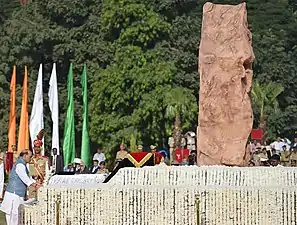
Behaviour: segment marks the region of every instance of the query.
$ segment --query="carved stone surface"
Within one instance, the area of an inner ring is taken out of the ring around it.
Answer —
[[[197,161],[199,165],[226,165],[241,166],[246,165],[246,144],[252,128],[253,117],[250,96],[252,81],[252,63],[254,59],[251,34],[248,28],[246,4],[244,3],[237,5],[219,5],[210,3],[206,3],[203,8],[203,17],[201,37],[199,52],[200,91],[199,96],[199,123],[197,133],[197,146],[198,148]]]

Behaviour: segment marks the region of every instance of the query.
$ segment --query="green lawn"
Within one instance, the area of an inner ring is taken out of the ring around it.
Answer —
[[[1,212],[0,213],[0,224],[2,225],[6,225],[5,216],[5,214]]]

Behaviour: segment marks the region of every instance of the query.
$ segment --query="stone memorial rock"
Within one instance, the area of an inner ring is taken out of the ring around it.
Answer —
[[[199,55],[200,90],[199,97],[199,123],[197,133],[197,149],[198,147],[197,161],[199,165],[221,165],[242,166],[247,164],[247,153],[246,146],[248,138],[252,128],[253,118],[250,95],[253,75],[252,64],[254,57],[252,46],[252,35],[248,28],[246,4],[244,3],[237,5],[219,5],[210,3],[206,3],[203,8],[203,17]]]

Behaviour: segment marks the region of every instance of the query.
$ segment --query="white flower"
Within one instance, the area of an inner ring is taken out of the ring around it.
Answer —
[[[61,195],[60,213],[60,225],[78,225],[82,224],[94,225],[195,225],[197,220],[196,215],[197,210],[196,199],[199,198],[200,222],[207,225],[232,225],[236,224],[247,225],[287,225],[296,223],[296,204],[295,200],[297,196],[296,183],[296,169],[283,167],[277,168],[258,167],[250,168],[214,166],[210,167],[146,167],[141,169],[129,168],[121,169],[108,184],[85,183],[93,179],[86,178],[83,182],[76,179],[75,184],[50,184],[41,188],[38,194],[39,203],[34,206],[25,206],[23,211],[24,225],[31,225],[56,224],[56,198]]]

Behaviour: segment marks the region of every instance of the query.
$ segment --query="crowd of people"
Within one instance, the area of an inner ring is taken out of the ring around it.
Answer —
[[[105,168],[106,164],[104,160],[100,161],[97,159],[93,159],[91,167],[87,168],[81,159],[77,158],[75,158],[73,163],[69,164],[66,168],[65,167],[63,172],[68,172],[76,174],[107,174],[109,173],[108,169]],[[104,154],[103,152],[102,154]]]
[[[73,163],[68,164],[64,169],[63,167],[63,172],[71,172],[75,174],[109,174],[109,172],[107,168],[106,167],[106,158],[104,153],[102,149],[98,148],[96,153],[94,155],[92,161],[92,166],[89,168],[87,168],[81,159],[77,158],[74,159]],[[120,144],[120,148],[116,155],[115,161],[115,165],[122,160],[128,155],[129,151],[126,149],[124,143]],[[157,146],[151,144],[150,148],[150,152],[152,153],[156,153],[157,151]],[[137,148],[137,152],[143,152],[143,146],[138,144]],[[164,154],[164,158],[167,158],[167,153],[161,152]],[[61,170],[56,170],[56,172],[61,172]]]
[[[297,138],[294,138],[293,142],[292,142],[286,138],[282,138],[278,137],[276,140],[269,145],[263,144],[259,141],[255,140],[249,144],[249,150],[251,154],[251,159],[249,162],[249,166],[286,166],[297,167]]]
[[[92,166],[87,168],[81,159],[75,158],[73,162],[65,167],[63,161],[63,156],[57,154],[57,148],[52,148],[52,155],[48,158],[42,154],[42,139],[43,135],[38,135],[33,147],[33,155],[31,150],[26,149],[18,153],[15,144],[12,148],[13,152],[11,155],[14,165],[10,170],[9,183],[6,189],[6,193],[1,206],[0,210],[4,212],[9,225],[13,225],[18,224],[18,215],[17,211],[19,206],[26,197],[28,187],[28,195],[29,199],[36,199],[37,195],[37,191],[44,181],[47,168],[49,168],[52,174],[66,173],[77,174],[110,174],[106,167],[106,158],[102,149],[98,148],[92,159]],[[249,166],[297,166],[297,137],[291,142],[286,138],[278,138],[269,145],[263,144],[259,141],[255,140],[248,145],[251,158],[249,162]],[[171,162],[169,160],[168,153],[165,149],[157,151],[157,146],[151,145],[149,151],[154,157],[154,161],[153,165],[161,163],[167,163],[173,165],[197,165],[197,150],[179,149],[180,152],[173,157],[176,159]],[[114,163],[115,165],[124,159],[134,155],[126,149],[124,144],[120,144],[120,148],[116,155]],[[140,144],[137,148],[137,152],[145,152]],[[157,155],[161,157],[156,163]],[[148,154],[140,153],[144,156]],[[1,155],[2,162],[4,161]],[[179,150],[177,149],[175,153]]]

